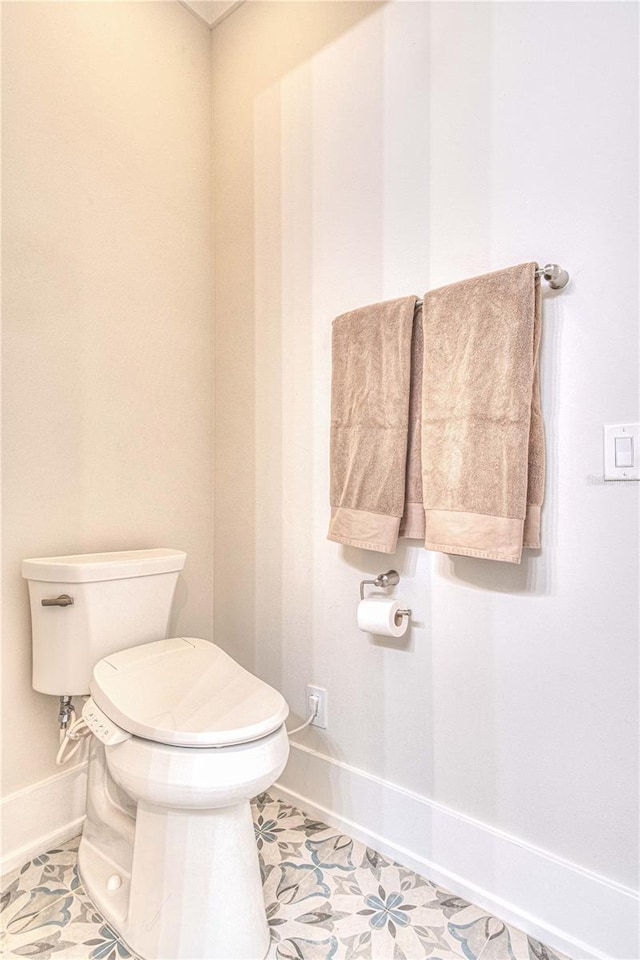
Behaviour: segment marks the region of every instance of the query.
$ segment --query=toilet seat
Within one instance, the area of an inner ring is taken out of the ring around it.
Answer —
[[[251,742],[268,735],[284,724],[289,708],[280,693],[244,669],[216,645],[200,638],[179,637],[148,643],[117,652],[99,661],[94,669],[90,687],[92,697],[106,716],[132,735],[163,744],[188,747],[220,747]]]

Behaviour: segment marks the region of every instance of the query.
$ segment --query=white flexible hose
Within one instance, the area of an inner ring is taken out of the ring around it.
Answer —
[[[86,722],[82,716],[76,720],[74,711],[72,711],[74,717],[73,721],[63,734],[61,730],[61,740],[59,749],[56,758],[56,765],[62,765],[67,762],[78,752],[85,740],[91,733]],[[68,744],[72,741],[77,741],[72,749],[67,753]]]
[[[314,696],[310,698],[311,702],[315,701],[312,712],[306,722],[292,730],[286,730],[287,734],[290,736],[299,732],[309,726],[318,715],[320,703],[317,697]]]

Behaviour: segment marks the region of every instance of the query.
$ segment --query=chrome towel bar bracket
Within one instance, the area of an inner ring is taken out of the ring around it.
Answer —
[[[557,264],[548,264],[543,267],[536,270],[536,275],[548,282],[550,288],[556,290],[562,289],[568,284],[570,277],[567,271]]]

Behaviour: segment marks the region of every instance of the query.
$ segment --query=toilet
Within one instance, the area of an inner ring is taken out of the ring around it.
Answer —
[[[23,560],[22,573],[29,583],[33,646],[33,687],[54,696],[88,696],[81,712],[91,732],[88,772],[87,813],[79,850],[79,870],[83,884],[98,909],[132,951],[145,960],[263,960],[270,942],[250,806],[251,798],[270,787],[284,769],[290,748],[284,724],[289,710],[281,694],[245,670],[215,644],[197,637],[166,637],[174,592],[187,554],[170,548]]]

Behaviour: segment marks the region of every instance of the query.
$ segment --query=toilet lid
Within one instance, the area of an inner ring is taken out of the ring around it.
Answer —
[[[117,652],[99,661],[95,666],[90,687],[92,697],[107,716],[129,733],[155,742],[194,747],[223,746],[248,742],[268,735],[283,724],[288,714],[288,706],[280,693],[244,669],[216,645],[200,638],[181,637],[152,642]]]

